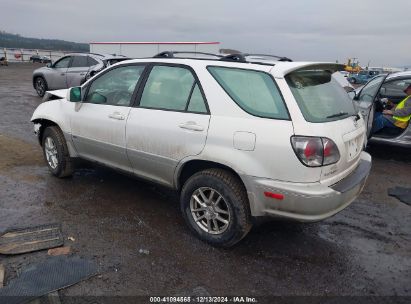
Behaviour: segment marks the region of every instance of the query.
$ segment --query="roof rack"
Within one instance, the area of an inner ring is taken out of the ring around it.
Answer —
[[[219,58],[223,58],[224,56],[216,54],[210,53],[201,52],[185,51],[164,51],[152,57],[155,58],[182,58],[180,57],[175,57],[176,54],[189,54],[202,55],[211,56]]]
[[[216,60],[225,61],[237,62],[246,63],[250,63],[268,65],[273,65],[269,62],[264,62],[264,57],[274,58],[279,61],[293,62],[290,58],[286,57],[267,54],[258,54],[240,53],[225,55],[221,55],[210,53],[199,52],[187,51],[164,51],[152,57],[155,58],[178,58],[193,59],[204,60],[207,58],[189,57],[176,57],[175,54],[190,54],[211,56],[216,57]],[[249,60],[249,57],[255,57],[260,60]]]
[[[251,61],[247,61],[247,57],[266,57],[275,58],[279,61],[284,61],[291,62],[293,61],[289,58],[283,56],[279,56],[266,54],[255,54],[241,53],[239,54],[231,54],[223,57],[219,60],[226,61],[246,62],[250,62]]]

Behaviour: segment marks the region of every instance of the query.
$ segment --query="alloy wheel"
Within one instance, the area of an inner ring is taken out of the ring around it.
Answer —
[[[192,217],[199,228],[208,233],[216,235],[221,234],[226,231],[232,218],[229,206],[223,196],[214,189],[207,187],[201,187],[193,192],[190,201],[190,209]]]
[[[52,137],[46,137],[44,143],[44,150],[47,161],[49,165],[53,170],[56,169],[59,163],[57,155],[58,154],[57,147]]]

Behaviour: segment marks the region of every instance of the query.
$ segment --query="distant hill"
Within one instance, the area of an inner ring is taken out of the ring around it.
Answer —
[[[89,45],[84,43],[78,43],[61,40],[55,39],[43,39],[23,37],[17,34],[11,34],[0,30],[0,48],[15,48],[36,49],[53,50],[72,51],[85,52],[89,52]]]

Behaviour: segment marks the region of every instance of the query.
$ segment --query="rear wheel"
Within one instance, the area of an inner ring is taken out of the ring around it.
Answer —
[[[42,141],[43,154],[49,169],[52,174],[57,177],[64,177],[71,176],[73,171],[72,161],[69,155],[68,148],[64,136],[59,128],[55,126],[50,126],[52,127],[47,127],[44,131]]]
[[[34,83],[35,88],[37,93],[40,97],[42,97],[46,94],[45,93],[47,90],[48,89],[46,80],[42,77],[36,77]]]
[[[181,194],[181,209],[186,222],[192,231],[202,240],[217,246],[229,247],[235,244],[239,241],[248,233],[252,226],[251,221],[251,215],[246,191],[241,181],[234,175],[226,170],[218,169],[208,169],[197,173],[188,179],[184,185]]]

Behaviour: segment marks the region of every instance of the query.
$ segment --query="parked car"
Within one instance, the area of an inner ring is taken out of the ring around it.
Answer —
[[[365,123],[355,110],[352,100],[331,74],[342,66],[331,64],[273,61],[249,62],[248,57],[236,55],[213,59],[160,57],[125,61],[110,67],[80,86],[67,90],[66,98],[42,103],[34,112],[31,120],[43,151],[46,163],[51,173],[58,177],[70,176],[73,171],[73,159],[80,158],[96,162],[172,188],[179,193],[182,214],[191,230],[201,239],[214,245],[231,246],[243,238],[251,230],[253,217],[273,216],[307,222],[325,219],[346,208],[361,192],[371,167],[371,156],[362,150],[366,136]]]
[[[6,58],[7,57],[0,57],[0,66],[4,65],[2,66],[8,66],[8,62]]]
[[[340,71],[341,74],[346,78],[348,78],[350,74],[349,72],[345,71]]]
[[[64,56],[53,64],[48,64],[47,67],[43,67],[35,70],[32,77],[33,82],[33,86],[40,97],[43,97],[46,91],[49,90],[65,89],[71,87],[80,85],[100,71],[114,63],[129,59],[124,56],[106,55],[83,53],[75,53]]]
[[[39,63],[51,63],[51,59],[49,57],[45,56],[36,55],[32,55],[30,58],[30,61],[34,63],[38,62]]]
[[[367,135],[371,142],[383,143],[406,147],[411,147],[411,129],[410,125],[404,130],[401,129],[385,128],[375,134],[371,134],[375,112],[382,112],[385,107],[385,98],[395,104],[397,104],[406,97],[404,90],[411,82],[411,71],[388,74],[382,74],[370,80],[367,84],[354,94],[352,96],[360,109],[363,116],[367,123]]]
[[[381,73],[379,71],[371,70],[363,70],[356,74],[352,74],[352,75],[348,77],[348,81],[355,84],[363,84],[367,82],[371,79]]]

